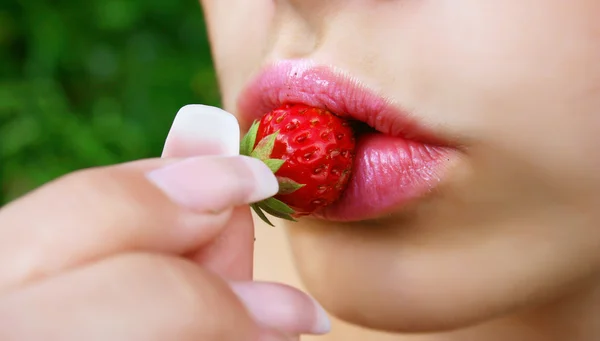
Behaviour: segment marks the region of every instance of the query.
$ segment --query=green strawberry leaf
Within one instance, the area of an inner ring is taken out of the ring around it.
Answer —
[[[251,152],[250,156],[257,158],[261,160],[265,160],[269,159],[271,154],[274,147],[275,140],[279,132],[278,131],[265,137],[259,141],[255,149]]]
[[[275,227],[274,226],[262,211],[262,210],[258,204],[252,204],[251,206],[252,208],[259,217],[259,218],[265,222],[269,225],[273,227]]]
[[[270,168],[273,173],[276,173],[285,162],[285,160],[275,159],[267,159],[262,161]]]
[[[271,209],[281,213],[287,214],[291,214],[295,213],[295,211],[287,205],[281,201],[272,197],[267,199],[266,199],[261,202],[261,206],[265,206]]]
[[[279,184],[279,190],[278,194],[290,194],[305,186],[305,184],[300,184],[289,178],[283,177],[277,177]]]
[[[298,221],[291,216],[292,215],[282,213],[274,210],[265,205],[261,205],[260,208],[269,214],[279,218],[294,222],[296,222]]]
[[[246,135],[244,135],[240,144],[240,153],[241,155],[250,156],[250,155],[255,143],[257,132],[259,125],[259,121],[255,120],[251,126],[249,130]]]

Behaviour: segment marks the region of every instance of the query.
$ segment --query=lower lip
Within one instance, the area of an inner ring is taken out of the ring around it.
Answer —
[[[426,144],[378,133],[369,133],[358,138],[357,143],[353,174],[347,188],[339,200],[316,214],[315,217],[335,221],[354,221],[372,219],[394,211],[410,202],[427,194],[439,183],[443,172],[454,153],[453,149]]]

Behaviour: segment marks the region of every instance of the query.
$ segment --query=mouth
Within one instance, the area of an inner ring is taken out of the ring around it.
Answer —
[[[267,67],[245,88],[238,101],[238,111],[241,127],[247,130],[253,121],[284,104],[303,104],[328,110],[338,116],[354,121],[356,125],[356,152],[352,175],[347,187],[339,200],[315,213],[312,217],[334,221],[359,221],[377,218],[396,211],[431,192],[440,182],[448,166],[458,155],[458,149],[429,130],[409,113],[398,108],[389,100],[364,87],[355,79],[336,70],[304,60],[280,61]]]

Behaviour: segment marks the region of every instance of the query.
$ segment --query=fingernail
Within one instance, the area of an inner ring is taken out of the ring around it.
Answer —
[[[255,158],[249,157],[239,157],[247,166],[251,172],[256,185],[247,200],[249,204],[260,201],[275,195],[279,190],[279,184],[276,177],[268,166],[263,162]]]
[[[162,157],[186,157],[202,155],[239,155],[240,132],[239,125],[235,117],[231,114],[217,107],[195,104],[183,106],[178,112],[174,120],[164,145]]]
[[[265,328],[277,330],[289,335],[306,334],[324,334],[329,332],[331,328],[330,321],[324,309],[313,299],[301,291],[285,285],[265,282],[237,282],[231,284],[232,289],[239,297],[258,324]]]
[[[279,189],[277,180],[269,168],[260,160],[245,156],[204,156],[191,158],[171,164],[159,169],[154,170],[147,174],[147,179],[161,190],[174,202],[180,205],[194,210],[208,212],[219,212],[225,209],[244,204],[248,204],[262,200],[275,195]]]

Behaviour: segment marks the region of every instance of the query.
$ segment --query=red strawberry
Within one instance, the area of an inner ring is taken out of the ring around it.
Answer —
[[[280,218],[291,220],[295,217],[307,215],[336,201],[346,187],[351,174],[354,154],[355,138],[349,122],[325,110],[298,104],[287,104],[264,115],[259,121],[255,121],[241,143],[241,154],[258,158],[267,164],[279,179],[280,187],[279,193],[275,197],[253,204],[252,207],[263,220],[272,225],[262,211]]]

